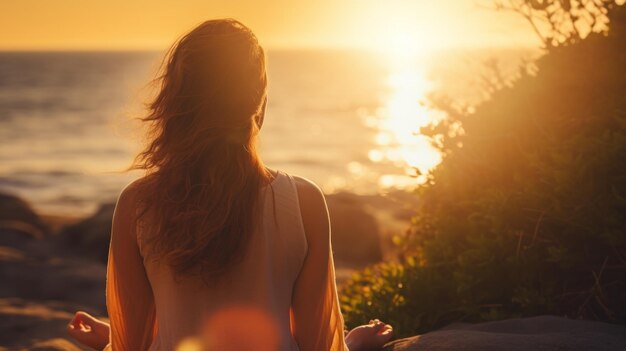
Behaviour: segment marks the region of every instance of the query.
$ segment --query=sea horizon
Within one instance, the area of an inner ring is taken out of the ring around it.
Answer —
[[[428,95],[443,94],[470,105],[485,98],[477,85],[483,61],[492,57],[502,61],[504,69],[515,72],[517,63],[534,54],[528,50],[448,50],[398,61],[364,49],[268,49],[269,100],[266,121],[260,136],[261,154],[267,166],[306,177],[318,183],[327,194],[342,191],[371,195],[399,189],[412,189],[424,180],[412,175],[416,167],[423,175],[438,164],[440,156],[419,133],[419,128],[446,116],[429,106]],[[142,92],[157,72],[163,50],[0,51],[0,191],[20,196],[31,203],[39,212],[55,215],[88,215],[102,203],[113,201],[123,186],[140,174],[134,173],[120,174],[139,149],[139,130],[131,118],[141,116]]]

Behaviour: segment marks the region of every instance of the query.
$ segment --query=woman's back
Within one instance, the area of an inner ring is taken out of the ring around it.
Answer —
[[[250,240],[243,261],[230,269],[218,282],[204,282],[197,277],[176,277],[167,264],[151,259],[149,251],[142,247],[142,228],[137,233],[147,275],[153,290],[159,328],[151,350],[173,350],[178,343],[186,337],[206,334],[210,340],[219,342],[221,338],[232,343],[224,333],[226,328],[238,327],[242,330],[253,331],[260,324],[265,324],[263,331],[274,335],[251,335],[270,344],[276,342],[279,350],[298,350],[290,331],[290,310],[293,288],[306,254],[307,244],[299,208],[296,186],[293,177],[279,172],[270,185],[264,187],[260,194],[261,220]],[[239,340],[246,335],[239,332]]]
[[[330,243],[327,212],[323,196],[317,187],[306,181],[278,171],[275,180],[260,190],[258,206],[261,213],[260,220],[249,242],[242,262],[232,267],[217,281],[205,282],[201,276],[177,276],[167,263],[152,255],[145,238],[150,232],[150,213],[136,222],[137,199],[143,189],[132,184],[120,195],[114,216],[107,286],[107,303],[111,320],[111,342],[115,350],[175,350],[183,341],[199,342],[208,349],[231,350],[347,350],[343,338],[343,321],[338,305]]]

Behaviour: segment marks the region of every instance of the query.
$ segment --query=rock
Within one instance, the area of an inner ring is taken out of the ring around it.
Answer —
[[[332,235],[332,242],[335,259],[340,262],[360,266],[377,262],[382,259],[382,252],[379,234],[379,228],[375,217],[366,210],[363,203],[358,195],[347,193],[339,193],[326,196],[328,206],[330,215]]]
[[[65,336],[65,326],[76,310],[84,310],[96,315],[105,314],[105,286],[106,266],[99,262],[71,255],[59,250],[50,238],[40,240],[30,240],[15,246],[0,246],[0,345],[13,350],[76,350],[71,341],[60,339]],[[0,229],[0,237],[4,234]]]
[[[50,233],[50,229],[32,209],[30,205],[25,201],[13,195],[5,194],[0,193],[0,230],[3,234],[0,238],[0,244],[11,245],[16,241],[33,238],[41,239],[45,237]]]
[[[517,351],[567,350],[572,351],[622,351],[626,349],[626,325],[615,325],[592,321],[573,320],[551,316],[540,316],[529,318],[508,320],[476,324],[462,324],[452,325],[441,330],[428,333],[423,335],[393,341],[385,346],[383,351],[451,351],[456,350],[475,351],[494,351],[498,350]]]
[[[0,282],[9,282],[0,284],[0,297],[17,297],[40,300],[48,299],[60,301],[74,301],[81,304],[90,305],[94,304],[98,307],[104,307],[104,299],[103,295],[106,270],[106,266],[100,262],[75,255],[58,247],[52,238],[38,240],[30,240],[16,245],[6,246],[0,245]],[[1,229],[0,237],[5,234]]]
[[[75,224],[69,226],[62,229],[59,235],[60,239],[64,242],[76,252],[87,257],[92,257],[97,259],[101,262],[106,263],[108,258],[108,251],[112,224],[113,212],[115,207],[114,203],[102,204],[95,214]]]
[[[66,325],[73,316],[76,307],[72,304],[65,304],[53,301],[38,302],[25,300],[18,298],[0,299],[0,345],[12,350],[84,350],[70,341],[66,331]]]

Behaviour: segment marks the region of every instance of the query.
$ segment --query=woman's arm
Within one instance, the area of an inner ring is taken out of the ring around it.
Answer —
[[[301,213],[308,245],[307,255],[295,285],[292,300],[292,331],[301,351],[315,351],[319,350],[340,351],[349,350],[344,340],[344,321],[340,311],[335,282],[335,276],[330,237],[330,227],[327,207],[321,190],[314,184],[304,179],[296,177],[296,183]]]
[[[115,351],[139,351],[148,349],[156,332],[156,314],[153,293],[144,268],[143,261],[137,242],[136,224],[137,216],[137,186],[135,182],[126,187],[122,192],[117,202],[113,218],[110,249],[107,270],[106,299],[111,328],[110,345]]]
[[[82,311],[77,312],[67,327],[69,335],[82,344],[96,350],[109,350],[113,348],[117,350],[145,350],[149,348],[156,329],[155,307],[151,288],[144,269],[142,260],[137,243],[136,224],[136,185],[132,183],[124,189],[119,197],[114,211],[108,262],[106,291],[107,307],[111,324],[103,322]]]
[[[340,310],[335,279],[335,273],[332,253],[329,216],[325,200],[322,192],[316,185],[304,179],[296,177],[296,183],[301,213],[308,245],[308,249],[306,258],[295,285],[292,300],[292,331],[301,350],[357,351],[378,350],[385,342],[389,341],[392,335],[392,327],[377,320],[366,325],[355,328],[344,338],[344,321]]]

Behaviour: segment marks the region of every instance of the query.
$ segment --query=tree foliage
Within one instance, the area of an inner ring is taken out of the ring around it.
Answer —
[[[417,191],[421,201],[411,225],[401,242],[404,253],[398,262],[381,264],[358,274],[342,288],[341,304],[347,323],[351,326],[368,321],[373,316],[392,322],[400,336],[428,331],[454,321],[479,321],[542,314],[552,314],[624,323],[626,319],[626,25],[625,7],[619,6],[608,12],[612,27],[608,34],[594,33],[575,43],[555,47],[536,62],[537,72],[533,74],[523,71],[514,84],[495,91],[491,99],[476,107],[474,112],[460,111],[445,103],[439,107],[447,109],[449,118],[423,132],[431,134],[444,155],[443,163],[429,175],[429,181]]]
[[[617,0],[495,0],[495,6],[496,10],[508,10],[519,14],[529,23],[544,45],[548,49],[566,44],[572,44],[581,40],[591,33],[606,32],[609,20],[608,13],[620,2]]]

